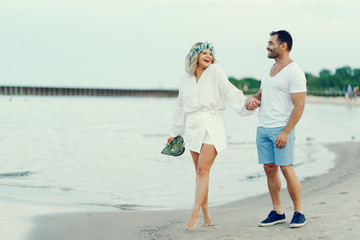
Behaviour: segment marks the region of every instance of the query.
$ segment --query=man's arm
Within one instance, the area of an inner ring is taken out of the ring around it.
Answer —
[[[292,101],[294,105],[294,107],[291,113],[289,120],[287,124],[283,130],[277,137],[275,141],[276,143],[276,147],[281,148],[285,147],[286,144],[288,140],[290,132],[291,132],[296,125],[300,119],[304,110],[305,104],[306,92],[300,92],[298,93],[292,93],[291,96]]]
[[[261,102],[261,96],[262,90],[260,89],[258,93],[247,98],[245,105],[246,109],[249,110],[254,110],[260,106]]]

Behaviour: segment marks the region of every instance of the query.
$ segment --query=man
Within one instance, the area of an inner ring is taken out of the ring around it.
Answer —
[[[294,128],[300,119],[304,109],[306,93],[306,81],[305,74],[293,60],[289,56],[292,46],[292,37],[286,30],[271,32],[267,47],[268,57],[275,60],[275,64],[266,71],[261,80],[261,86],[259,92],[255,95],[249,97],[246,103],[246,109],[253,110],[259,106],[258,126],[256,142],[257,146],[259,163],[264,165],[264,170],[266,174],[268,187],[273,206],[273,209],[265,220],[261,221],[258,225],[263,227],[286,222],[280,199],[281,182],[279,172],[279,167],[287,182],[287,188],[294,205],[294,214],[290,224],[290,228],[297,227],[302,227],[307,223],[301,207],[301,189],[300,182],[295,173],[293,165],[294,161],[294,147],[295,135]],[[261,105],[255,103],[261,100]]]

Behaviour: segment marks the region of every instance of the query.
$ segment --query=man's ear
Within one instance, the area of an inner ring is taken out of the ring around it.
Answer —
[[[287,42],[283,42],[282,45],[282,50],[288,50]]]

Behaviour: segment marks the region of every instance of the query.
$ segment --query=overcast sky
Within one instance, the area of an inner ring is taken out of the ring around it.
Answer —
[[[173,89],[178,87],[179,80],[184,73],[184,59],[191,46],[198,41],[208,41],[213,43],[219,64],[229,76],[242,77],[246,76],[259,77],[272,60],[267,59],[266,47],[270,31],[284,29],[289,30],[295,40],[291,56],[304,71],[316,75],[324,68],[331,70],[347,65],[353,68],[360,68],[360,13],[360,1],[356,0],[285,0],[216,0],[60,0],[0,0],[0,85],[7,85],[130,88],[154,88]]]

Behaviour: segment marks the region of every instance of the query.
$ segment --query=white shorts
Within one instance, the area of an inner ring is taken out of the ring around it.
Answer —
[[[206,130],[205,136],[203,142],[205,144],[215,145],[214,144],[212,140],[207,131]]]

